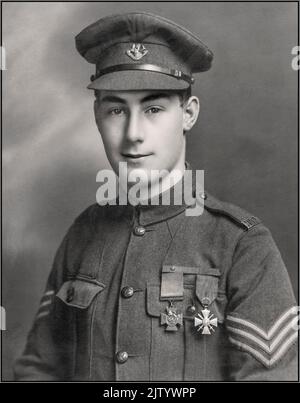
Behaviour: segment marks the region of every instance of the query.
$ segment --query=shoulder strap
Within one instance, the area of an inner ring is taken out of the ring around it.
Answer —
[[[220,201],[209,194],[207,193],[200,196],[204,199],[204,207],[209,211],[216,214],[222,214],[229,217],[232,220],[246,230],[250,230],[253,227],[260,223],[261,223],[260,219],[252,215],[239,207],[232,204],[226,202]]]

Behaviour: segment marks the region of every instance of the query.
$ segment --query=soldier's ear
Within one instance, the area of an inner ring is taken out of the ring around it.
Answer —
[[[96,98],[94,101],[94,113],[95,119],[98,129],[99,129],[98,113],[99,103],[98,99]]]
[[[97,115],[97,111],[99,107],[100,101],[100,90],[95,90],[94,93],[95,97],[94,104],[94,112],[96,118]]]
[[[197,96],[191,96],[188,100],[184,102],[183,107],[183,128],[184,132],[191,130],[191,129],[197,121],[200,110],[200,102]]]

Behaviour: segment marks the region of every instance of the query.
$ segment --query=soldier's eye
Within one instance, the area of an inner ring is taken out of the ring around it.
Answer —
[[[148,109],[147,108],[146,113],[151,114],[156,114],[160,112],[161,110],[162,112],[162,109],[157,107],[152,107]]]
[[[119,116],[123,114],[124,112],[124,110],[120,108],[114,108],[110,110],[109,113],[111,115]]]

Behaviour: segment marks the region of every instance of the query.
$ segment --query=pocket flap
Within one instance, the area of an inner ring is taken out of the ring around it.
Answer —
[[[105,287],[105,285],[97,282],[90,282],[76,279],[64,282],[60,289],[56,295],[59,299],[69,306],[74,307],[81,309],[86,309],[91,303],[98,293],[102,291]]]
[[[218,268],[210,267],[205,265],[189,267],[188,266],[170,265],[163,265],[163,268],[162,273],[181,273],[186,275],[187,274],[197,274],[211,276],[220,277],[221,273],[219,269]]]

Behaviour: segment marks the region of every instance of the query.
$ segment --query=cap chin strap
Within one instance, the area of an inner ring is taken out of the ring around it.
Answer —
[[[186,74],[179,70],[166,68],[155,65],[149,64],[122,64],[118,65],[110,66],[99,71],[97,71],[96,75],[91,75],[91,82],[98,78],[106,74],[118,71],[126,71],[130,70],[147,71],[159,73],[174,77],[179,80],[183,80],[189,83],[190,85],[194,83],[195,79],[193,77]]]

